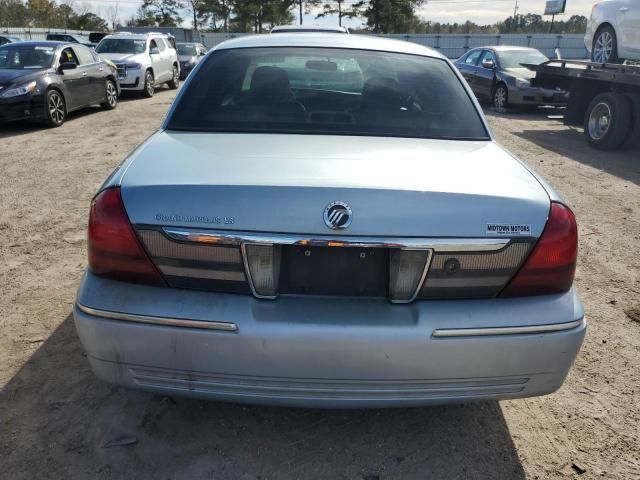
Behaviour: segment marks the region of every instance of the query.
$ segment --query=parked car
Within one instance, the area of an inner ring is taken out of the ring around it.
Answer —
[[[275,26],[271,29],[270,33],[338,33],[349,34],[348,28],[340,26],[317,26],[295,25],[285,25],[281,26]]]
[[[202,43],[177,43],[177,49],[180,66],[180,79],[185,79],[194,68],[206,54],[207,49]]]
[[[42,121],[46,126],[57,127],[63,124],[70,112],[96,104],[107,110],[116,108],[120,89],[117,80],[117,72],[90,49],[79,44],[43,41],[30,41],[0,45],[0,122],[30,119]]]
[[[102,38],[95,51],[102,57],[111,60],[117,67],[121,89],[140,92],[146,97],[153,97],[156,87],[166,83],[171,89],[177,89],[179,85],[180,69],[177,53],[170,38],[162,33],[133,34],[126,32],[122,32]]]
[[[636,0],[602,0],[593,5],[591,14],[587,27],[584,39],[586,48],[590,53],[591,60],[600,63],[622,63],[625,59],[634,60],[640,60],[640,2]]]
[[[51,41],[55,41],[71,43],[77,43],[91,48],[95,48],[96,44],[92,42],[88,36],[78,34],[62,33],[50,33],[46,35],[46,40]]]
[[[208,54],[178,95],[160,131],[147,140],[108,178],[91,203],[88,233],[89,266],[79,288],[74,314],[76,328],[94,372],[109,382],[160,393],[244,402],[326,407],[383,407],[524,397],[550,393],[561,386],[582,343],[586,328],[582,305],[572,285],[577,255],[577,229],[573,213],[547,183],[496,143],[477,102],[454,66],[437,52],[417,44],[361,35],[251,35],[222,43]]]
[[[477,98],[490,100],[495,110],[503,112],[510,106],[517,106],[564,105],[568,99],[565,91],[559,89],[555,90],[540,88],[531,86],[531,79],[535,77],[535,72],[528,68],[527,65],[538,65],[549,60],[545,55],[535,49],[531,48],[504,46],[491,46],[472,49],[454,62],[455,66],[461,71]]]
[[[3,45],[9,43],[13,43],[22,41],[18,37],[6,35],[0,35],[0,45]]]

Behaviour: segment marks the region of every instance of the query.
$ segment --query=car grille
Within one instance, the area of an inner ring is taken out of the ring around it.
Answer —
[[[430,247],[427,238],[423,247],[408,247],[397,242],[388,244],[360,243],[347,243],[335,240],[308,240],[302,239],[281,241],[277,238],[270,241],[216,234],[179,232],[185,238],[175,238],[176,232],[140,226],[137,231],[148,253],[171,287],[246,294],[252,293],[259,298],[276,298],[280,295],[312,295],[387,298],[393,302],[406,303],[415,299],[488,298],[497,296],[515,274],[529,254],[534,243],[533,239],[504,240],[496,241],[498,246],[487,250],[487,244],[467,245],[459,250],[446,243]]]

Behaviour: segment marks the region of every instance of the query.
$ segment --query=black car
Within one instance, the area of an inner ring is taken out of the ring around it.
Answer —
[[[180,64],[180,80],[185,79],[193,69],[206,54],[207,49],[202,43],[177,43],[177,51]]]
[[[19,42],[22,40],[17,37],[3,34],[4,35],[0,35],[0,45],[5,45],[3,44]]]
[[[535,77],[535,73],[528,66],[538,65],[550,60],[537,49],[515,46],[492,46],[472,49],[454,62],[478,98],[490,100],[495,110],[502,112],[510,106],[519,106],[562,105],[566,103],[567,95],[565,91],[540,88],[531,86],[531,79]]]
[[[84,35],[64,33],[49,33],[46,37],[46,41],[55,41],[71,43],[76,43],[84,45],[88,47],[94,48],[98,44],[91,40],[88,36]]]
[[[13,43],[0,46],[0,122],[4,122],[27,119],[40,120],[48,126],[55,127],[63,124],[69,112],[99,103],[106,110],[114,109],[117,105],[120,91],[115,66],[109,62],[104,61],[92,50],[82,45],[58,42],[41,41]]]

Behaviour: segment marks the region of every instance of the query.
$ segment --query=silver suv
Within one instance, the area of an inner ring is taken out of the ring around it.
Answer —
[[[117,66],[120,85],[123,90],[141,91],[145,97],[152,97],[157,86],[165,83],[172,89],[178,88],[180,72],[178,56],[173,39],[165,34],[157,33],[134,34],[126,32],[119,32],[102,39],[96,48],[96,52],[103,58],[110,60]]]

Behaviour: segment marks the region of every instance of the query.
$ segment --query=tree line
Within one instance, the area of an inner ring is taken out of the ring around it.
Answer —
[[[523,33],[582,33],[586,30],[587,17],[575,15],[566,20],[550,21],[537,14],[519,14],[491,25],[479,25],[470,21],[458,23],[442,23],[420,18],[416,11],[426,0],[187,0],[145,0],[134,16],[123,19],[117,0],[109,2],[108,6],[98,12],[91,11],[89,5],[70,0],[57,3],[53,0],[0,0],[0,26],[24,27],[62,28],[95,31],[115,30],[118,25],[170,27],[180,26],[188,18],[196,29],[217,32],[258,33],[268,31],[272,26],[304,22],[309,15],[319,18],[331,16],[341,25],[344,19],[361,19],[363,27],[351,30],[355,33],[380,33],[467,34],[486,33],[490,34]]]

